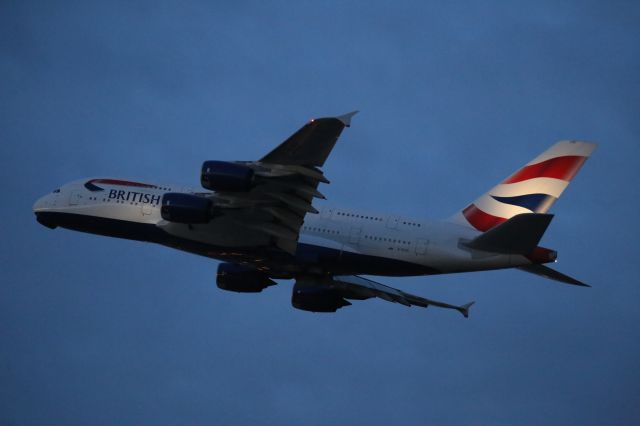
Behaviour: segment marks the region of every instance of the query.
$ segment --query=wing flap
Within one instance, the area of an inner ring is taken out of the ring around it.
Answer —
[[[261,223],[257,223],[253,224],[243,223],[248,228],[263,232],[272,236],[282,239],[296,241],[298,237],[298,233],[293,231],[288,228],[272,222],[265,222]]]
[[[291,211],[286,209],[273,206],[265,206],[261,209],[270,214],[281,222],[283,226],[285,226],[296,232],[297,232],[302,225],[304,220],[302,216],[299,216]]]
[[[312,205],[308,200],[305,200],[297,196],[281,192],[266,192],[266,196],[267,195],[286,204],[290,208],[298,210],[305,213],[310,213],[317,214],[318,212]]]

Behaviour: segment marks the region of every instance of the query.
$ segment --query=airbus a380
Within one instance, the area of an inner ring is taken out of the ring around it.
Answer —
[[[202,189],[102,177],[83,179],[69,183],[37,200],[33,208],[38,222],[50,228],[60,227],[96,234],[156,243],[219,260],[216,285],[221,289],[239,292],[259,292],[277,283],[273,279],[295,279],[291,302],[295,308],[315,312],[333,312],[358,300],[376,297],[408,306],[434,306],[457,310],[467,318],[471,304],[455,305],[410,294],[360,276],[413,276],[514,268],[568,284],[587,286],[583,283],[546,266],[557,259],[556,252],[538,245],[553,216],[547,213],[595,148],[595,143],[561,140],[450,218],[434,221],[334,207],[314,208],[314,198],[325,199],[317,187],[329,182],[320,170],[345,127],[349,127],[353,112],[340,116],[311,120],[276,148],[257,161],[205,161],[200,172]]]

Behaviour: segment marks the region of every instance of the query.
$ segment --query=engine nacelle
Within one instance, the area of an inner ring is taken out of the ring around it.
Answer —
[[[250,190],[252,186],[254,178],[254,171],[249,167],[235,163],[220,161],[205,161],[202,166],[201,175],[201,185],[205,188],[214,191],[245,192]]]
[[[258,271],[252,270],[233,263],[222,263],[218,266],[217,277],[217,285],[220,289],[237,292],[248,293],[257,293],[268,287],[277,284],[266,275]]]
[[[313,312],[335,312],[342,307],[351,305],[351,303],[343,298],[342,293],[337,289],[331,286],[316,285],[305,283],[296,282],[293,289],[292,298],[292,306],[298,309]]]
[[[190,194],[178,193],[167,193],[163,195],[161,209],[161,215],[163,219],[173,222],[189,224],[199,224],[208,223],[212,217],[212,201],[203,197]]]

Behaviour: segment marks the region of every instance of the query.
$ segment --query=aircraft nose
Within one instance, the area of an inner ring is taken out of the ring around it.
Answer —
[[[36,216],[36,220],[41,224],[49,228],[53,229],[57,227],[55,220],[55,213],[50,211],[51,205],[52,207],[51,196],[50,194],[44,196],[40,198],[35,202],[33,206],[33,210]]]
[[[46,195],[40,198],[34,203],[33,208],[34,213],[37,213],[42,211],[50,207],[49,195]]]

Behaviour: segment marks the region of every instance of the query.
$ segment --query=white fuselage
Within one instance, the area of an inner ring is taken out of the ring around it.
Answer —
[[[318,207],[319,214],[307,214],[300,232],[299,244],[312,252],[330,250],[345,259],[358,257],[375,262],[379,259],[425,267],[424,273],[446,273],[515,267],[532,263],[527,257],[519,255],[505,255],[472,250],[461,244],[479,235],[478,230],[445,221],[416,220],[398,216],[331,207]],[[159,229],[173,237],[169,246],[220,259],[230,259],[244,248],[268,244],[264,237],[256,237],[252,230],[222,216],[205,225],[188,225],[168,222],[162,219],[160,211],[162,195],[168,192],[196,193],[201,191],[176,185],[147,185],[147,187],[101,184],[97,191],[87,187],[90,178],[68,184],[38,200],[34,206],[34,212],[45,218],[47,214],[70,216],[66,222],[52,224],[88,232],[134,239],[155,241],[151,238],[127,234],[127,227],[142,225]],[[79,218],[90,218],[95,221],[83,226],[74,226],[73,221]],[[108,233],[100,227],[121,225],[123,230]],[[405,275],[396,270],[387,274],[375,268],[369,273],[383,275]],[[181,241],[199,244],[196,250],[190,244],[182,245]],[[260,256],[254,257],[248,263],[262,261]],[[421,274],[407,270],[406,276]],[[367,274],[367,270],[359,270],[355,272]]]

